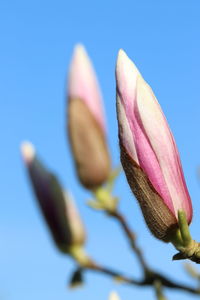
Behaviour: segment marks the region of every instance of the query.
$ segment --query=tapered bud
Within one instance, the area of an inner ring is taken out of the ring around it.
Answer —
[[[68,132],[72,151],[76,166],[77,173],[82,184],[87,188],[92,189],[98,187],[106,181],[110,172],[110,160],[106,140],[105,123],[101,96],[94,70],[83,46],[78,45],[75,49],[69,72],[68,85]]]
[[[169,240],[174,228],[178,226],[177,216],[178,210],[185,211],[187,217],[188,225],[191,221],[192,217],[192,207],[190,197],[188,193],[177,148],[174,139],[164,115],[150,87],[144,80],[139,72],[133,63],[121,49],[118,56],[116,70],[117,92],[117,107],[119,130],[119,137],[121,153],[121,160],[128,182],[140,205],[146,222],[152,233],[158,238],[167,241]]]
[[[74,202],[71,196],[65,192],[63,190],[56,176],[47,169],[36,156],[35,151],[33,147],[30,143],[22,143],[22,155],[29,174],[33,189],[37,199],[43,215],[47,223],[53,238],[56,244],[60,250],[67,253],[70,247],[75,246],[80,246],[84,244],[85,240],[85,235],[84,228]]]
[[[109,300],[120,300],[120,299],[118,295],[114,290],[113,292],[111,292],[109,296]]]

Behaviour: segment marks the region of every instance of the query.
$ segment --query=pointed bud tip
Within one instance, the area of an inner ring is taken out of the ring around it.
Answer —
[[[118,295],[115,291],[112,291],[109,296],[109,300],[120,300],[119,296]]]
[[[26,141],[21,144],[21,150],[23,158],[26,164],[30,164],[33,160],[35,156],[35,149],[33,145],[29,142]]]
[[[137,68],[133,62],[128,56],[124,50],[122,49],[120,49],[118,53],[117,61],[116,66],[116,73],[117,79],[118,79],[124,75],[127,81],[127,77],[130,80],[140,74]]]
[[[68,87],[68,94],[69,98],[78,98],[83,99],[88,98],[88,84],[90,88],[91,76],[91,63],[88,55],[83,45],[81,44],[76,44],[74,48],[72,58],[70,64],[69,70]]]
[[[127,56],[124,50],[122,49],[121,48],[118,52],[117,59],[116,69],[118,69],[118,66],[119,68],[121,64],[125,63],[125,62],[127,58]]]
[[[81,53],[85,53],[86,51],[84,45],[80,43],[79,43],[75,45],[74,49],[74,53],[78,53],[76,54]]]
[[[86,51],[85,47],[81,44],[76,44],[78,45],[75,45],[73,52],[73,57],[72,61],[77,61],[77,60],[82,62],[83,63],[88,61],[89,59],[89,58]]]
[[[126,53],[123,49],[119,49],[117,59],[117,61],[119,61],[127,58],[127,54]]]

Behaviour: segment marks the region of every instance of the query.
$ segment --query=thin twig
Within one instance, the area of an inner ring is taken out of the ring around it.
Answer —
[[[84,268],[86,269],[94,271],[105,274],[112,277],[117,280],[120,280],[125,283],[137,286],[151,286],[155,284],[155,282],[160,282],[161,285],[167,288],[173,289],[177,289],[188,292],[194,294],[200,294],[200,290],[186,285],[175,282],[158,273],[149,273],[148,277],[142,280],[138,280],[131,278],[128,277],[119,272],[93,263],[89,266]]]
[[[196,289],[182,284],[177,283],[169,279],[163,275],[157,272],[152,270],[148,265],[143,256],[142,252],[136,243],[136,237],[134,233],[130,228],[126,220],[123,215],[116,211],[111,214],[110,215],[116,219],[121,225],[129,241],[131,247],[135,253],[137,257],[144,272],[144,279],[140,281],[139,281],[122,276],[124,275],[118,274],[119,275],[113,273],[113,277],[118,277],[124,280],[124,282],[131,284],[142,286],[151,286],[155,284],[155,282],[159,282],[162,286],[164,286],[168,288],[177,289],[183,290],[194,294],[200,294],[200,289]],[[110,272],[110,270],[103,268],[98,267],[95,271],[100,271],[108,275],[112,276],[112,272]]]
[[[155,291],[156,296],[158,300],[167,300],[165,296],[164,296],[162,283],[159,281],[155,281],[154,285]]]
[[[137,257],[144,272],[144,277],[142,280],[138,280],[125,276],[121,273],[99,265],[91,261],[90,265],[84,267],[84,269],[92,270],[101,273],[105,274],[114,278],[122,281],[125,283],[137,286],[155,286],[158,281],[161,286],[172,289],[177,289],[188,292],[194,294],[200,294],[200,289],[196,289],[192,287],[172,281],[163,275],[157,272],[152,270],[148,265],[143,256],[142,252],[136,243],[136,237],[134,233],[130,228],[126,220],[122,214],[117,211],[104,211],[108,213],[107,214],[113,217],[119,222],[129,241],[130,245]]]
[[[118,220],[122,227],[129,241],[131,247],[137,256],[138,259],[145,273],[148,273],[150,270],[146,261],[145,260],[141,250],[140,249],[137,245],[136,242],[136,237],[135,235],[130,228],[126,220],[123,215],[116,211],[111,214],[110,215],[116,219]]]

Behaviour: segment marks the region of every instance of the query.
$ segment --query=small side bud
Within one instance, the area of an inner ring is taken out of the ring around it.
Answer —
[[[107,180],[110,173],[110,160],[106,140],[105,123],[101,97],[96,77],[92,65],[84,48],[80,45],[75,48],[73,57],[70,68],[68,82],[68,131],[70,143],[76,166],[77,173],[81,183],[88,189],[94,189],[102,185]]]
[[[118,295],[115,291],[112,291],[109,296],[109,299],[107,300],[120,300],[119,296]]]
[[[73,201],[71,197],[64,192],[56,176],[45,167],[42,163],[36,156],[35,149],[31,144],[26,142],[27,143],[23,143],[21,149],[23,158],[28,171],[31,183],[43,215],[47,223],[53,238],[56,244],[61,251],[68,253],[71,247],[80,246],[84,245],[85,239],[85,234],[84,229],[77,210]]]
[[[70,280],[69,287],[74,289],[75,288],[82,286],[84,282],[83,276],[83,272],[81,268],[76,269],[74,272],[73,272]]]

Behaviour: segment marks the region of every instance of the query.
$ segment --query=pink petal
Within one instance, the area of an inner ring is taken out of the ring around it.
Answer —
[[[120,136],[126,149],[133,159],[137,162],[147,175],[153,186],[163,199],[166,204],[176,217],[179,209],[185,211],[189,222],[191,221],[192,215],[192,211],[191,202],[185,182],[178,152],[172,135],[168,125],[160,107],[152,91],[143,79],[133,63],[121,49],[118,58],[116,71],[117,87],[117,99],[119,123],[121,128],[120,132]]]
[[[105,121],[103,107],[102,102],[102,98],[99,87],[93,67],[89,58],[83,46],[77,45],[75,48],[70,68],[68,83],[68,92],[70,99],[77,98],[82,99],[86,104],[93,114],[105,132]]]
[[[156,156],[161,171],[163,175],[170,195],[172,200],[173,206],[176,215],[177,217],[178,210],[183,210],[187,213],[188,221],[191,221],[192,214],[191,207],[191,202],[188,191],[186,186],[182,168],[177,148],[175,144],[174,139],[171,132],[165,117],[151,89],[141,77],[137,81],[137,103],[138,113],[145,133],[148,139],[152,149]],[[154,179],[155,173],[149,172],[148,174],[150,178]],[[164,196],[164,200],[166,199],[165,195],[161,195]]]

